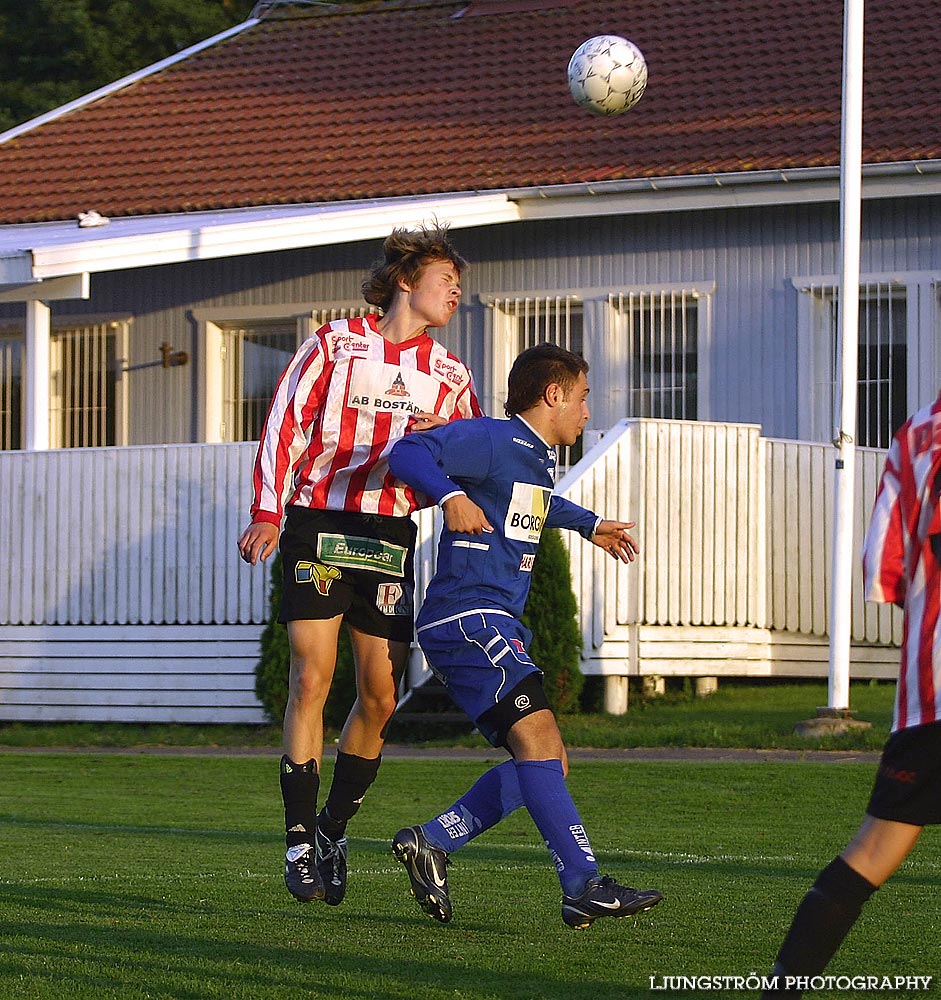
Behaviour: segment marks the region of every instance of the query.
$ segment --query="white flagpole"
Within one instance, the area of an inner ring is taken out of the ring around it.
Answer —
[[[849,671],[851,622],[857,396],[862,146],[862,100],[864,0],[844,0],[844,27],[840,191],[841,239],[841,276],[839,298],[839,333],[840,375],[838,384],[840,412],[835,443],[838,452],[835,463],[829,671],[829,709],[849,709]]]

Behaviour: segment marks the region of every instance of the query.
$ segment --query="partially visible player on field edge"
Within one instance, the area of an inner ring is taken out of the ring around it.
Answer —
[[[895,435],[889,450],[863,548],[863,566],[867,600],[899,605],[905,616],[892,730],[884,749],[864,819],[848,846],[822,871],[798,908],[774,965],[778,989],[764,992],[765,1000],[802,996],[799,989],[786,990],[787,977],[812,977],[822,972],[854,925],[866,900],[892,875],[913,848],[924,826],[941,824],[941,394],[935,402],[912,415]]]
[[[446,875],[448,856],[525,804],[550,851],[562,886],[562,919],[572,928],[586,927],[600,917],[627,916],[656,905],[663,896],[656,890],[635,890],[600,875],[589,839],[566,784],[567,753],[542,685],[542,673],[526,651],[532,637],[521,621],[541,533],[547,526],[572,529],[624,563],[633,560],[638,547],[628,531],[633,524],[604,519],[553,492],[557,445],[574,445],[589,417],[586,361],[552,344],[540,344],[522,353],[511,368],[505,421],[486,418],[449,425],[397,441],[389,460],[394,473],[441,505],[446,520],[438,545],[437,566],[417,619],[419,641],[429,665],[491,744],[506,747],[513,758],[488,770],[460,799],[425,824],[401,829],[393,839],[393,852],[408,872],[412,892],[424,912],[445,923],[453,916]]]
[[[458,308],[465,261],[452,246],[445,226],[394,230],[384,243],[384,253],[363,284],[364,298],[383,313],[329,322],[301,345],[284,371],[273,396],[254,465],[251,523],[237,541],[241,557],[252,564],[269,557],[280,543],[284,577],[280,620],[287,623],[291,659],[280,774],[286,829],[285,881],[290,892],[301,901],[323,898],[334,906],[344,898],[347,872],[346,827],[378,773],[386,728],[396,705],[397,687],[413,638],[413,553],[417,528],[409,515],[428,501],[393,477],[387,463],[392,444],[403,435],[481,413],[469,370],[426,332],[446,325]],[[335,668],[340,625],[347,621],[355,662],[357,697],[341,734],[331,787],[322,810],[317,811],[323,744],[323,711]]]

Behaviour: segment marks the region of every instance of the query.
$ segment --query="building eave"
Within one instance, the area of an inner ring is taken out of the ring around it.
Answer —
[[[504,193],[480,193],[311,205],[274,206],[207,213],[118,218],[96,228],[80,229],[75,221],[0,227],[0,287],[17,286],[80,272],[94,273],[327,245],[384,237],[395,225],[412,227],[438,219],[456,228],[519,221],[519,210]],[[24,298],[36,298],[35,287],[24,288]]]
[[[826,202],[839,201],[839,167],[810,168],[648,178],[345,202],[259,207],[174,215],[122,217],[93,228],[80,228],[76,221],[0,226],[0,285],[6,301],[16,300],[18,287],[24,300],[42,296],[35,283],[67,275],[96,273],[336,244],[383,237],[395,226],[414,226],[437,219],[457,229],[524,221]],[[864,165],[862,195],[864,199],[941,195],[941,159]]]
[[[840,171],[838,166],[655,177],[517,189],[505,192],[519,206],[522,220],[735,208],[839,201]],[[941,159],[863,165],[862,197],[867,200],[941,194]]]

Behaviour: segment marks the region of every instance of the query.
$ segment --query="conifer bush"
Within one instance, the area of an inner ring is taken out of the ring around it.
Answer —
[[[544,688],[551,706],[559,714],[578,711],[584,676],[579,668],[582,639],[577,618],[578,608],[571,584],[569,555],[558,529],[543,530],[532,572],[532,585],[522,620],[533,634],[530,650],[531,657],[544,673]]]

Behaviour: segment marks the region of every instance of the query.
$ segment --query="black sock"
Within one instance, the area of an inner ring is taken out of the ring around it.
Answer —
[[[305,842],[312,844],[316,825],[317,798],[320,782],[316,760],[312,759],[302,764],[295,763],[285,755],[280,760],[280,783],[285,815],[286,845],[289,848]]]
[[[863,905],[878,888],[872,884],[848,865],[839,855],[821,873],[797,909],[790,928],[778,954],[775,970],[780,976],[805,977],[819,975],[825,968],[859,917]],[[798,996],[800,992],[792,992],[788,996]]]
[[[375,779],[381,762],[381,755],[373,760],[338,751],[330,790],[325,805],[318,819],[321,832],[332,840],[336,840],[343,836],[347,823],[357,812],[368,789]]]

